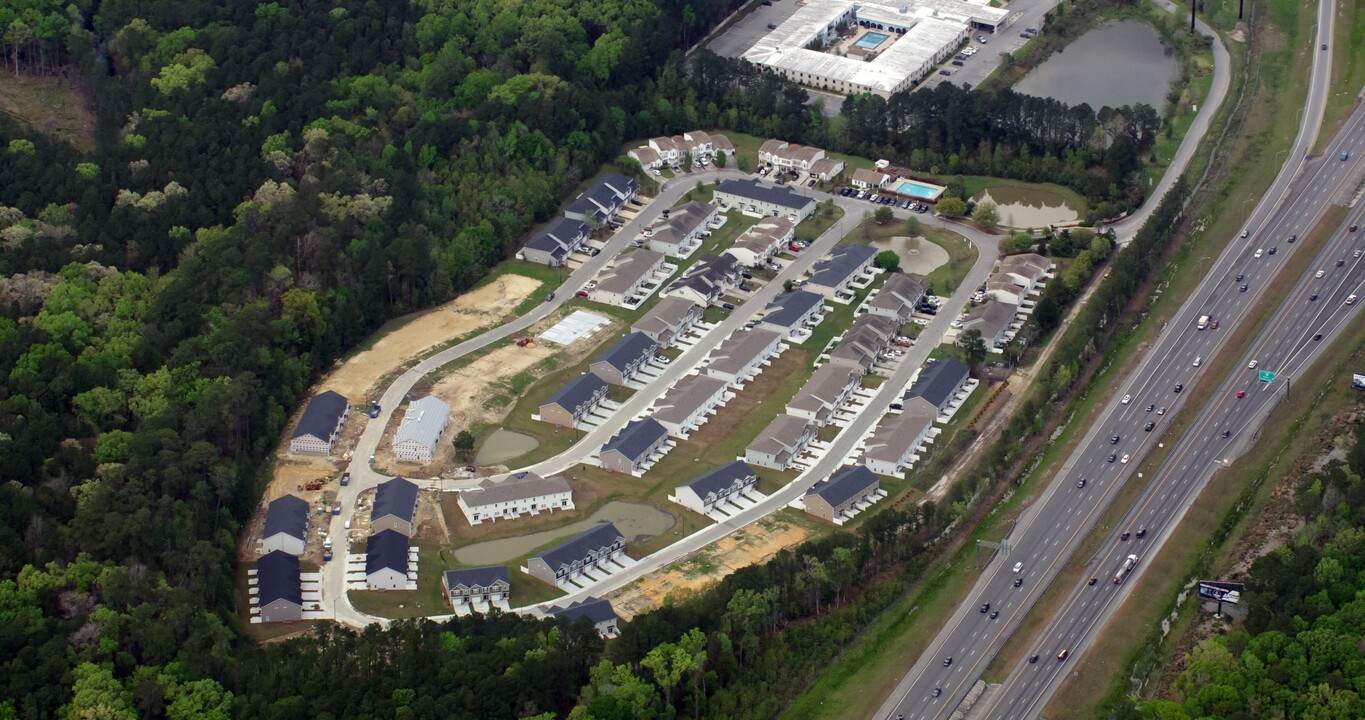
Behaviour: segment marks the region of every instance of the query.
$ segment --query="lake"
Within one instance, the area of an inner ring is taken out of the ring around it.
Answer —
[[[1002,226],[1021,229],[1028,228],[1043,228],[1049,225],[1073,222],[1079,219],[1078,211],[1071,207],[1063,195],[1043,189],[1008,186],[997,186],[981,192],[971,198],[975,202],[990,201],[996,204]]]
[[[525,454],[538,447],[539,441],[531,436],[502,429],[497,429],[480,446],[474,460],[475,465],[485,466],[499,464],[505,461]]]
[[[1132,20],[1107,22],[1086,33],[1037,67],[1016,84],[1014,91],[1032,96],[1053,98],[1071,105],[1087,103],[1096,111],[1105,106],[1114,108],[1141,103],[1150,105],[1160,111],[1166,102],[1165,97],[1178,73],[1177,58],[1163,44],[1157,31],[1145,23]]]

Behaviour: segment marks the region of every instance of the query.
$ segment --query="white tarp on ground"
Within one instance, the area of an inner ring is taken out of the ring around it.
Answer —
[[[540,335],[539,339],[557,344],[562,346],[566,346],[580,339],[591,335],[610,322],[607,318],[582,310],[578,310],[573,313]]]

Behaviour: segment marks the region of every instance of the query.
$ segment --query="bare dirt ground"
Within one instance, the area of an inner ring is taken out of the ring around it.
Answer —
[[[663,572],[646,577],[630,585],[611,598],[612,606],[623,619],[629,619],[638,614],[662,606],[666,597],[674,593],[691,594],[701,590],[740,568],[761,563],[774,556],[780,550],[797,545],[809,535],[808,531],[800,527],[769,518],[724,538],[708,549],[668,568]]]
[[[96,121],[89,98],[80,83],[68,78],[45,76],[14,75],[9,73],[0,73],[0,112],[40,132],[67,142],[83,152],[94,150],[94,129]]]
[[[520,275],[507,274],[483,287],[436,308],[418,313],[403,321],[402,325],[375,341],[371,347],[354,355],[331,373],[319,386],[334,390],[356,402],[362,402],[370,395],[380,378],[402,365],[407,360],[431,348],[499,321],[508,316],[525,298],[540,288],[540,281]]]
[[[257,548],[263,529],[266,508],[271,501],[288,494],[293,494],[303,499],[315,508],[324,501],[328,503],[338,490],[340,457],[335,455],[331,458],[289,455],[285,454],[278,459],[274,468],[272,480],[249,524],[241,535],[238,550],[238,560],[245,562],[253,562],[258,559]],[[316,533],[310,533],[304,558],[320,561],[321,539]],[[306,483],[323,478],[327,479],[319,490],[310,491],[302,489]]]

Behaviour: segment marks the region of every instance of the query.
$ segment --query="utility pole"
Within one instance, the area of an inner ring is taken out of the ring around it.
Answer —
[[[1196,4],[1197,0],[1191,0],[1190,32],[1195,34],[1195,20]],[[1239,12],[1239,18],[1240,16],[1240,10]]]

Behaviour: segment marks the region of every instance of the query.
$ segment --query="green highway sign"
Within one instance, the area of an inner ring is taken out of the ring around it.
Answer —
[[[1263,382],[1269,383],[1274,381],[1276,376],[1274,372],[1265,370],[1260,370],[1258,374],[1258,379]]]

